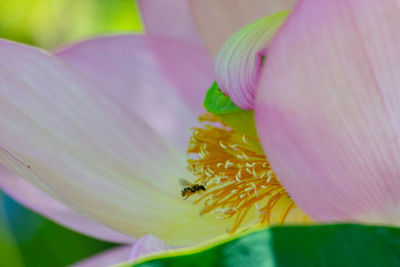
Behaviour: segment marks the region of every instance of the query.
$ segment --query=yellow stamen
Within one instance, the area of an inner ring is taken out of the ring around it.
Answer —
[[[202,214],[213,213],[217,214],[217,219],[225,219],[234,218],[234,223],[231,232],[235,232],[242,223],[250,209],[254,207],[259,215],[259,223],[264,224],[271,224],[271,213],[283,198],[288,204],[285,211],[280,218],[280,224],[284,222],[291,210],[297,206],[291,201],[285,190],[281,185],[263,153],[258,140],[249,136],[242,135],[225,125],[216,117],[209,114],[200,116],[199,121],[203,123],[203,127],[195,128],[190,143],[188,151],[188,169],[198,178],[194,183],[206,185],[206,192],[194,200],[194,204],[204,204]]]

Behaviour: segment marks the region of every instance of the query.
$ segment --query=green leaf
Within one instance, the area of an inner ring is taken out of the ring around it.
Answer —
[[[166,255],[140,261],[135,264],[124,264],[118,266],[153,267],[183,267],[222,266],[293,267],[301,267],[324,266],[328,267],[347,266],[400,266],[400,229],[391,227],[344,224],[338,225],[292,226],[273,227],[254,232],[202,249],[195,249],[191,254],[188,249],[170,253]]]

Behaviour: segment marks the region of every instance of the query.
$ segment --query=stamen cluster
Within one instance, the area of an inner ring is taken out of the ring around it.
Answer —
[[[216,116],[206,114],[198,118],[203,127],[194,128],[187,153],[189,157],[188,162],[188,169],[198,178],[194,183],[203,184],[206,188],[206,192],[198,197],[194,202],[196,204],[201,203],[205,206],[201,214],[214,213],[217,219],[225,219],[234,218],[234,223],[231,232],[235,232],[242,223],[251,209],[255,208],[259,215],[259,223],[264,224],[271,224],[271,215],[274,209],[281,200],[285,205],[284,212],[280,211],[280,223],[284,222],[289,212],[296,206],[279,182],[264,154],[258,140],[249,136],[240,134],[220,121]]]

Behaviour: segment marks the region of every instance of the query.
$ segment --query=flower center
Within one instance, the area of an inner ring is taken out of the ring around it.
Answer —
[[[233,218],[234,222],[230,233],[235,232],[243,222],[250,209],[255,208],[259,215],[259,223],[268,225],[272,223],[283,223],[292,209],[296,207],[278,180],[263,152],[258,140],[248,136],[240,134],[223,123],[215,115],[205,114],[198,118],[202,126],[194,129],[187,152],[188,156],[188,168],[197,178],[193,184],[204,185],[206,192],[198,194],[193,194],[194,203],[205,205],[201,214],[214,213],[217,219],[226,219]],[[279,204],[284,202],[284,208],[279,207],[278,218],[271,221],[271,215]]]

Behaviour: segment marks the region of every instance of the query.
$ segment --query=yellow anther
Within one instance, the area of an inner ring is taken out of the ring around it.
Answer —
[[[220,141],[220,145],[223,149],[227,149],[228,147],[221,142],[223,141]]]
[[[229,158],[225,163],[225,169],[228,169],[230,167],[235,165],[231,162],[230,162]]]
[[[241,179],[241,169],[239,169],[238,173],[236,175],[236,180],[240,183],[241,182],[240,177]]]

